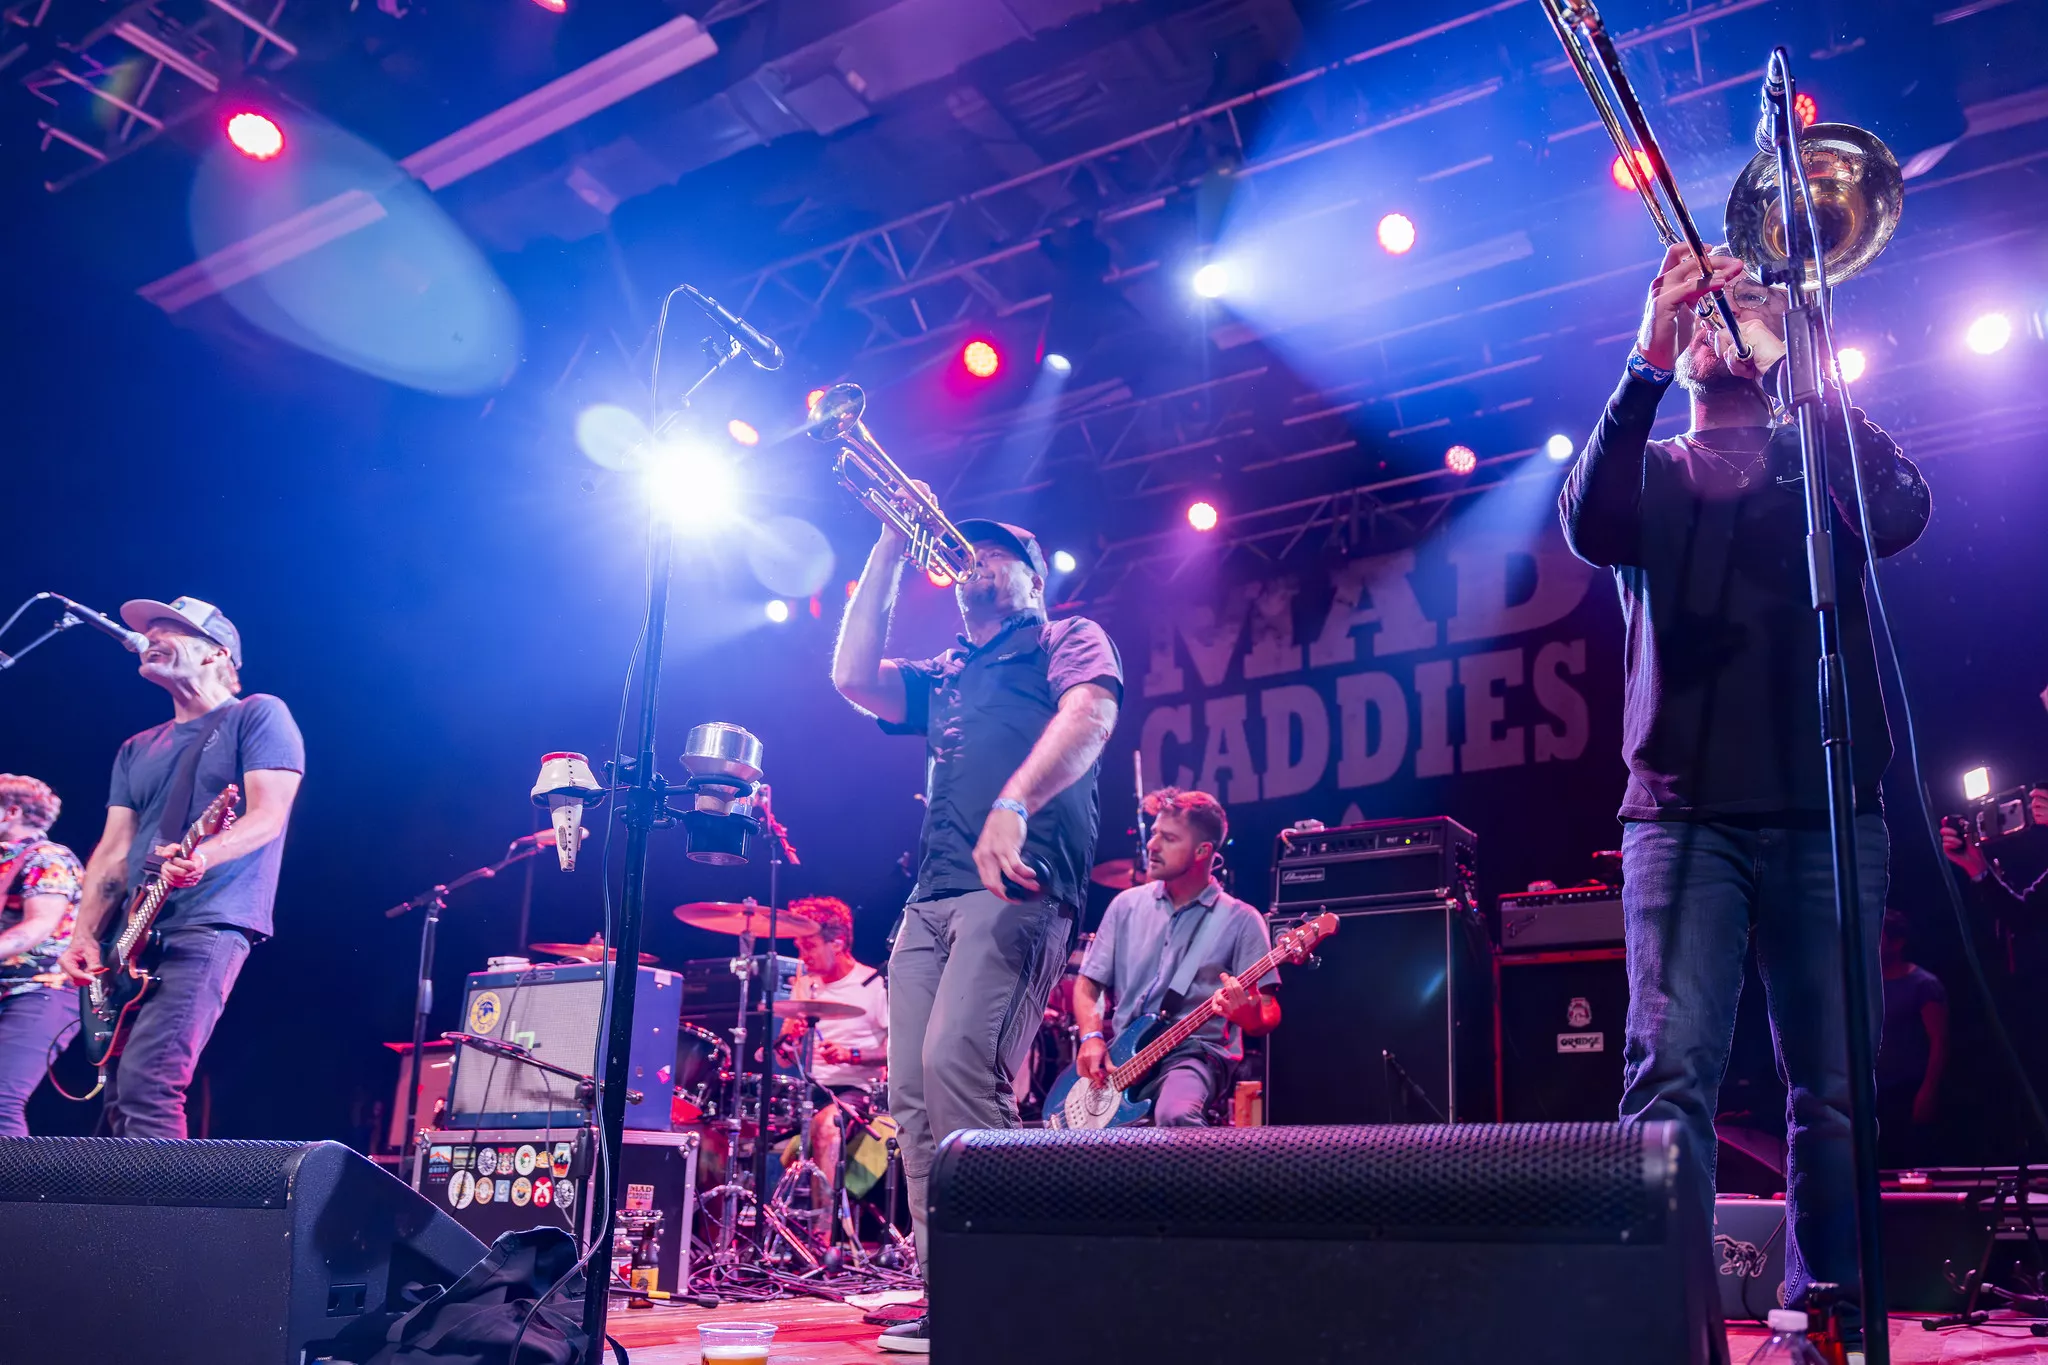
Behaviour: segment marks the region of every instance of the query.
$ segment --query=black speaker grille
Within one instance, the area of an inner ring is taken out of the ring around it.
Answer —
[[[137,1204],[284,1208],[302,1155],[325,1145],[304,1142],[33,1137],[0,1139],[0,1201],[69,1204]]]
[[[945,1232],[1039,1232],[1240,1237],[1253,1234],[1446,1240],[1662,1241],[1677,1173],[1674,1125],[1581,1124],[1289,1127],[1255,1129],[985,1130],[956,1133],[941,1150],[931,1193],[933,1225]]]

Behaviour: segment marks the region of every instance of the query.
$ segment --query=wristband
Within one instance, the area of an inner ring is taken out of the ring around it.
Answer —
[[[850,1053],[851,1063],[857,1065],[862,1063],[862,1057],[860,1049],[858,1047],[849,1049]]]
[[[1029,813],[1023,802],[1014,798],[1000,797],[991,804],[991,810],[1006,810],[1015,813],[1021,821],[1028,825]]]
[[[1632,350],[1629,355],[1626,364],[1630,373],[1646,382],[1662,387],[1668,386],[1675,377],[1675,371],[1658,367],[1646,359],[1639,350]]]
[[[1080,1041],[1084,1043],[1091,1040],[1103,1040],[1105,1036],[1103,1032],[1099,1030],[1094,1030],[1084,1033],[1081,1037]]]

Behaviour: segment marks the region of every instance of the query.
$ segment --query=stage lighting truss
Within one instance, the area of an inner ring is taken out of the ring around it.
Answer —
[[[0,71],[24,60],[41,62],[15,77],[32,98],[38,138],[46,166],[44,187],[54,193],[140,148],[174,126],[219,111],[221,90],[252,71],[274,71],[298,56],[298,48],[278,28],[286,0],[158,0],[111,9],[92,0],[19,0],[0,9]],[[260,6],[262,18],[242,5]]]

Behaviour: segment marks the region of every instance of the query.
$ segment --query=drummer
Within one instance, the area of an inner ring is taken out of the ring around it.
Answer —
[[[878,1093],[885,1074],[888,1021],[886,985],[878,971],[859,962],[851,951],[852,919],[848,904],[832,896],[794,899],[789,911],[817,923],[817,932],[796,939],[803,970],[792,985],[792,998],[817,1000],[853,1006],[861,1011],[857,1016],[818,1020],[811,1062],[812,1076],[819,1085],[854,1104],[864,1115],[870,1110],[869,1095]],[[813,1158],[827,1174],[837,1170],[840,1136],[834,1110],[827,1107],[814,1116],[812,1134]],[[782,1043],[788,1049],[800,1039],[805,1025],[800,1020],[784,1020]]]

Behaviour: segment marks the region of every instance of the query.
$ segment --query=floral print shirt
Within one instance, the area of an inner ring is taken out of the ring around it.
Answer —
[[[26,897],[47,895],[62,896],[68,907],[51,935],[23,953],[0,960],[0,998],[38,988],[35,976],[55,973],[57,960],[69,941],[84,882],[83,866],[71,849],[43,838],[0,843],[0,932],[22,922]]]

